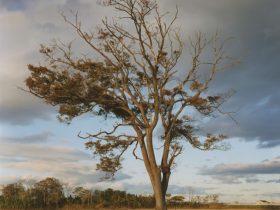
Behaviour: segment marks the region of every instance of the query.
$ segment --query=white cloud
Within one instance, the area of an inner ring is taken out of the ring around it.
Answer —
[[[102,172],[96,171],[95,167],[96,161],[93,160],[89,154],[79,150],[71,148],[49,146],[40,144],[28,144],[6,143],[5,142],[1,144],[0,153],[1,154],[0,159],[1,167],[4,171],[17,174],[17,176],[9,176],[2,174],[0,177],[3,183],[10,183],[22,178],[23,177],[27,177],[34,176],[34,179],[38,180],[48,176],[53,176],[73,186],[78,185],[83,185],[87,187],[98,186],[98,183],[104,175]],[[131,177],[121,171],[116,174],[114,184],[115,184],[122,180],[126,180]],[[107,186],[111,185],[107,182]]]
[[[17,156],[17,158],[25,159],[38,160],[38,159],[43,160],[50,160],[59,162],[60,161],[68,161],[70,162],[80,160],[87,160],[91,159],[89,154],[82,151],[71,148],[61,147],[57,147],[44,145],[32,144],[8,143],[2,142],[4,143],[1,143],[0,152],[1,156],[8,157],[12,157]]]
[[[6,142],[9,143],[7,142],[13,143],[11,142],[24,144],[29,143],[44,143],[48,141],[49,139],[53,134],[50,132],[44,132],[42,133],[36,134],[24,136],[16,137],[0,137],[0,141]]]
[[[205,168],[201,170],[201,174],[210,175],[217,175],[221,176],[226,175],[237,175],[266,174],[279,174],[280,172],[280,157],[276,157],[276,158],[270,160],[266,160],[259,163],[251,164],[242,163],[236,164],[219,164],[211,168]]]

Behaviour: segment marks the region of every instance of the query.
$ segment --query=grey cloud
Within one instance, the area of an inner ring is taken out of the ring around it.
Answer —
[[[279,174],[280,172],[280,158],[278,157],[271,160],[264,161],[260,163],[254,164],[219,164],[213,167],[209,168],[204,168],[199,172],[203,175],[208,175],[221,177],[224,176],[243,176],[248,175],[269,174]]]
[[[227,184],[240,184],[243,182],[239,179],[242,178],[242,176],[226,175],[212,175],[212,178],[220,182],[220,183]]]
[[[58,147],[54,147],[43,145],[33,144],[11,143],[7,143],[3,142],[2,144],[1,142],[0,152],[1,156],[3,156],[7,158],[13,158],[16,153],[19,160],[20,159],[25,160],[29,160],[62,161],[71,162],[81,160],[88,160],[90,159],[90,155],[88,153],[78,150],[72,148]]]
[[[268,148],[272,148],[280,145],[280,137],[279,139],[265,140],[258,140],[259,142],[257,146],[258,148],[263,149]]]
[[[103,183],[105,185],[114,185],[114,183],[117,183],[124,180],[128,180],[132,177],[122,171],[118,171],[115,176],[113,180],[104,180],[105,175],[103,172],[97,171],[94,169],[94,165],[87,165],[80,163],[77,167],[77,168],[65,165],[64,166],[62,162],[62,170],[53,171],[53,175],[59,178],[63,181],[69,181],[71,185],[82,185],[87,187],[90,186],[99,185]],[[67,177],[66,179],[64,178]]]
[[[255,194],[255,196],[259,196],[264,197],[264,196],[268,198],[274,197],[275,198],[279,198],[280,197],[280,193],[265,193],[261,194]]]
[[[280,184],[280,179],[270,179],[272,180],[267,180],[266,183],[276,183]]]
[[[254,192],[258,189],[253,188],[255,189],[251,188],[253,189],[242,189],[242,191],[247,192]],[[243,195],[244,195],[244,194],[243,193]]]
[[[24,144],[29,143],[43,143],[48,141],[49,139],[53,134],[50,132],[43,132],[43,133],[26,136],[20,137],[0,137],[0,139],[2,139],[6,142],[11,142]]]
[[[31,123],[38,119],[43,120],[50,120],[55,108],[48,106],[38,99],[32,95],[25,92],[17,87],[24,87],[23,83],[26,77],[26,66],[28,62],[24,64],[23,58],[18,58],[16,56],[13,58],[8,56],[15,53],[12,51],[6,53],[9,55],[4,55],[4,53],[0,51],[0,55],[4,57],[2,63],[3,67],[0,71],[2,76],[0,79],[0,122],[4,124],[21,125],[26,125]],[[15,47],[13,42],[11,48],[21,51],[23,49]],[[19,33],[19,31],[15,31],[15,33]],[[18,59],[16,62],[13,60]],[[8,36],[6,33],[4,36]],[[17,52],[21,54],[23,52]]]
[[[145,184],[134,184],[124,183],[123,185],[123,189],[131,193],[142,194],[151,194],[152,192],[152,190],[151,185]]]
[[[26,160],[24,160],[19,157],[11,157],[1,156],[0,154],[0,163],[4,163],[5,165],[5,163],[16,162],[22,162]]]
[[[185,195],[191,192],[196,195],[201,195],[206,193],[207,188],[192,186],[184,186],[174,185],[170,184],[168,188],[167,193],[174,194],[178,194]],[[150,184],[145,184],[143,183],[139,184],[135,184],[125,183],[124,181],[123,186],[124,190],[125,190],[132,193],[141,194],[149,194],[153,193],[152,188]]]
[[[219,196],[226,197],[244,197],[244,194],[218,194]]]
[[[279,131],[280,123],[280,95],[279,91],[280,72],[278,68],[280,64],[279,56],[280,42],[280,29],[278,21],[280,17],[280,5],[277,0],[261,1],[263,0],[237,0],[233,1],[227,0],[213,0],[209,1],[199,0],[190,0],[184,1],[180,0],[170,1],[165,0],[160,2],[164,9],[174,11],[176,3],[179,8],[179,16],[178,23],[181,27],[183,38],[190,36],[194,30],[200,30],[208,35],[219,29],[227,36],[234,36],[235,38],[225,50],[234,56],[241,56],[242,64],[228,71],[220,72],[215,80],[211,85],[209,92],[222,93],[233,89],[237,92],[226,102],[222,108],[225,111],[236,111],[234,118],[239,122],[237,126],[228,116],[222,116],[204,124],[201,124],[203,134],[208,133],[224,133],[231,137],[240,137],[247,141],[258,141],[258,148],[272,148],[280,145],[280,135]]]
[[[222,175],[218,174],[219,175],[211,175],[212,178],[216,180],[220,183],[227,184],[235,185],[235,184],[252,183],[256,183],[261,182],[261,180],[257,178],[253,175],[238,175],[234,174],[230,175],[226,174],[227,175],[223,174]]]
[[[187,194],[191,192],[191,190],[194,194],[199,195],[201,195],[206,194],[206,190],[208,190],[208,188],[201,187],[189,186],[182,186],[174,185],[170,185],[168,188],[168,193],[175,194]]]
[[[215,119],[210,123],[204,125],[207,132],[225,132],[228,136],[233,137],[239,137],[244,140],[249,141],[257,141],[258,143],[257,147],[262,149],[275,147],[280,145],[280,141],[279,130],[280,125],[279,118],[277,117],[280,110],[278,104],[270,101],[270,98],[268,98],[265,104],[259,105],[253,105],[261,103],[264,99],[263,98],[258,101],[256,100],[249,104],[238,112],[235,117],[238,122],[238,125],[236,125],[228,119],[224,118],[219,118]]]
[[[260,179],[252,177],[247,177],[245,180],[245,182],[250,183],[257,183],[261,181]]]
[[[186,33],[195,29],[200,30],[209,34],[217,29],[221,29],[225,35],[234,36],[235,38],[232,45],[227,50],[231,51],[238,56],[240,55],[243,62],[241,65],[229,71],[221,72],[211,86],[213,92],[221,93],[232,89],[236,89],[236,94],[223,106],[223,110],[228,111],[238,111],[234,116],[239,124],[237,127],[228,117],[220,117],[201,126],[205,132],[224,133],[233,137],[240,137],[249,141],[258,141],[258,148],[270,148],[280,145],[280,137],[279,133],[280,121],[279,117],[280,110],[279,105],[280,101],[279,86],[280,72],[278,68],[280,64],[279,58],[280,40],[280,28],[278,23],[280,6],[277,0],[262,1],[260,0],[249,0],[245,1],[239,0],[234,1],[222,0],[202,1],[204,0],[190,0],[186,1],[177,0],[173,1],[164,1],[165,9],[173,8],[177,3],[181,12],[179,22],[182,27],[182,31]]]
[[[14,125],[24,125],[32,123],[37,119],[44,120],[49,120],[52,118],[44,111],[47,111],[41,108],[43,107],[37,107],[36,105],[35,109],[34,109],[27,107],[20,107],[15,109],[9,108],[1,108],[0,114],[0,118],[1,122],[6,124],[8,123]]]
[[[44,23],[39,23],[34,26],[37,28],[37,29],[47,33],[50,34],[58,33],[59,34],[63,32],[61,31],[65,29],[60,26],[54,23],[50,22],[46,22]]]
[[[5,78],[1,78],[0,88],[0,95],[1,93],[0,102],[0,122],[5,124],[20,125],[24,125],[29,124],[39,119],[44,120],[50,120],[53,113],[53,107],[50,107],[40,101],[30,94],[28,94],[16,88],[25,80],[22,77],[22,81],[18,81],[19,77],[13,80],[11,85],[1,81]]]

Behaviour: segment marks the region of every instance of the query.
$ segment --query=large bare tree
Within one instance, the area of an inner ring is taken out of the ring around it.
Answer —
[[[167,190],[172,169],[175,163],[175,159],[182,153],[184,142],[190,143],[193,147],[203,150],[212,150],[222,146],[220,142],[224,139],[224,135],[205,134],[201,139],[197,133],[193,117],[194,110],[201,116],[209,117],[215,112],[224,113],[219,109],[225,100],[225,95],[220,94],[208,95],[207,91],[210,83],[217,72],[226,68],[233,64],[232,60],[228,61],[224,51],[224,41],[217,34],[210,39],[201,33],[196,33],[195,38],[191,39],[187,49],[190,56],[185,59],[189,61],[189,67],[177,64],[185,47],[178,29],[175,24],[178,16],[178,8],[172,17],[167,13],[161,14],[157,2],[153,0],[108,0],[101,3],[112,8],[119,12],[120,16],[110,21],[105,18],[99,28],[93,32],[84,30],[78,16],[74,15],[72,20],[63,15],[65,21],[75,30],[80,38],[94,52],[93,56],[73,56],[72,45],[59,42],[54,43],[49,46],[41,46],[40,52],[46,59],[46,64],[37,66],[28,65],[30,76],[25,80],[29,92],[42,99],[48,104],[59,107],[59,118],[63,121],[69,122],[74,118],[86,113],[90,113],[97,116],[105,116],[115,120],[111,130],[103,130],[94,134],[78,134],[82,139],[87,139],[86,147],[93,150],[94,155],[98,156],[100,160],[96,168],[105,172],[111,177],[121,168],[122,155],[130,148],[135,158],[143,161],[151,182],[154,192],[157,210],[166,209],[165,197]],[[156,129],[163,131],[158,139],[154,136]]]

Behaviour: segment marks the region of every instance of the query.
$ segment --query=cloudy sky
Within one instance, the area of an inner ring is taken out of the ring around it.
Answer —
[[[179,19],[177,23],[181,28],[182,36],[188,38],[196,29],[211,35],[218,29],[226,36],[235,37],[228,50],[242,59],[241,65],[218,75],[211,87],[214,91],[223,92],[234,90],[235,94],[227,102],[223,108],[226,111],[235,111],[236,124],[226,116],[220,116],[210,121],[202,121],[200,126],[207,132],[222,132],[231,137],[226,141],[232,145],[229,151],[200,152],[186,145],[184,155],[179,157],[177,166],[172,175],[169,192],[173,194],[187,194],[192,191],[199,195],[218,193],[222,201],[254,202],[259,199],[265,199],[273,201],[280,201],[280,64],[280,5],[279,0],[160,0],[161,9],[173,11],[177,3],[179,10]],[[95,162],[89,151],[85,150],[83,143],[77,136],[79,131],[96,131],[103,127],[110,126],[110,122],[88,116],[82,116],[69,125],[59,123],[56,117],[55,108],[50,108],[32,96],[18,89],[24,86],[23,80],[28,76],[27,63],[37,64],[44,61],[38,53],[40,44],[49,43],[54,38],[66,41],[76,39],[75,32],[61,19],[60,12],[79,11],[84,27],[93,29],[104,17],[112,14],[108,9],[97,5],[95,0],[0,0],[0,156],[0,184],[5,184],[20,179],[40,179],[47,176],[54,176],[72,185],[82,185],[95,188],[111,187],[137,193],[150,193],[151,189],[142,162],[136,162],[128,153],[125,159],[124,166],[113,182],[98,182],[102,174],[95,171]]]

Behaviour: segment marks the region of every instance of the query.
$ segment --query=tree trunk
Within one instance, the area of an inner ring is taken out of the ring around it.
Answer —
[[[155,209],[158,210],[166,210],[167,208],[165,198],[165,194],[164,196],[160,185],[159,186],[157,185],[156,184],[155,188],[158,188],[154,190],[154,193],[156,205]]]
[[[167,210],[166,202],[165,197],[165,192],[163,188],[162,189],[161,178],[161,173],[162,172],[158,171],[157,175],[154,181],[154,183],[152,183],[154,192],[154,194],[156,205],[155,209],[158,210]]]
[[[165,202],[165,197],[162,196],[162,193],[158,193],[157,195],[155,192],[155,197],[156,205],[155,209],[158,210],[167,210],[166,201]]]

